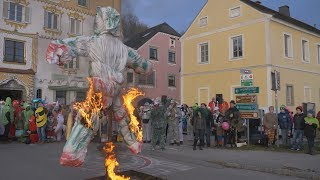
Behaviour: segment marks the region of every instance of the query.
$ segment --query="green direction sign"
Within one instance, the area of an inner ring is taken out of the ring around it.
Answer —
[[[258,109],[258,105],[256,104],[236,104],[237,109],[240,111],[257,111]]]
[[[253,86],[253,80],[241,80],[241,86],[244,87],[249,87]]]
[[[259,87],[238,87],[240,88],[235,88],[235,94],[254,94],[259,93]]]

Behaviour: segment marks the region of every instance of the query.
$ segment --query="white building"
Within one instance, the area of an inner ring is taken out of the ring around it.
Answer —
[[[88,77],[89,63],[86,58],[75,59],[63,68],[53,65],[49,65],[45,59],[45,53],[51,40],[66,38],[81,35],[92,35],[94,22],[95,10],[97,6],[113,6],[120,11],[121,0],[15,0],[0,0],[0,44],[4,44],[0,48],[0,99],[10,96],[14,99],[20,99],[29,101],[35,98],[40,98],[44,99],[48,102],[52,102],[58,100],[62,103],[68,104],[73,100],[85,98],[88,83],[85,77]]]

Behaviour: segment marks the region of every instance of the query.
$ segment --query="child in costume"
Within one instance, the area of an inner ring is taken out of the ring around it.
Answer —
[[[28,130],[29,135],[30,143],[34,144],[37,143],[39,138],[38,137],[36,122],[35,116],[33,115],[31,115],[29,126],[29,132]]]
[[[316,134],[317,128],[319,128],[319,123],[317,119],[313,116],[314,114],[315,113],[311,110],[309,110],[307,114],[307,117],[304,118],[305,122],[305,124],[304,133],[307,139],[308,143],[308,154],[313,155],[314,153],[314,145]]]

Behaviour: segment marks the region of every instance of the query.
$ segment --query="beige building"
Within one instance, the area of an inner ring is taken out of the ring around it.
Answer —
[[[280,72],[280,79],[279,104],[285,104],[289,106],[293,109],[302,103],[306,103],[311,102],[316,104],[316,109],[320,111],[320,30],[305,23],[291,17],[289,7],[285,6],[280,7],[279,11],[275,11],[265,6],[259,2],[255,2],[250,0],[225,0],[217,2],[209,0],[195,18],[193,22],[181,39],[182,43],[182,65],[181,90],[182,102],[190,104],[196,103],[207,103],[214,97],[223,95],[224,99],[229,102],[231,99],[235,99],[235,88],[240,86],[240,69],[250,69],[254,75],[253,85],[260,88],[258,95],[259,106],[266,109],[269,106],[275,104],[275,95],[272,90],[271,73],[275,71]]]
[[[89,62],[83,58],[75,59],[63,68],[48,64],[45,60],[45,52],[50,41],[61,38],[65,38],[83,35],[92,35],[96,6],[114,6],[120,13],[121,0],[24,0],[0,0],[0,45],[0,64],[0,99],[10,96],[15,99],[30,101],[34,98],[40,98],[44,99],[48,102],[59,100],[63,103],[67,104],[76,99],[84,99],[87,86],[87,81]]]

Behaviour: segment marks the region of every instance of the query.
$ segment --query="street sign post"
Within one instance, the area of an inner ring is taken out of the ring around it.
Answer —
[[[240,111],[257,111],[258,109],[258,105],[256,104],[236,104],[236,108]]]
[[[240,112],[240,116],[241,118],[250,119],[257,119],[259,115],[259,113],[257,112]]]
[[[235,88],[235,94],[254,94],[259,93],[259,87],[237,87],[239,88]]]
[[[257,95],[239,95],[237,96],[236,97],[236,103],[257,103]]]
[[[249,87],[253,86],[253,80],[241,80],[241,86],[244,87]]]

